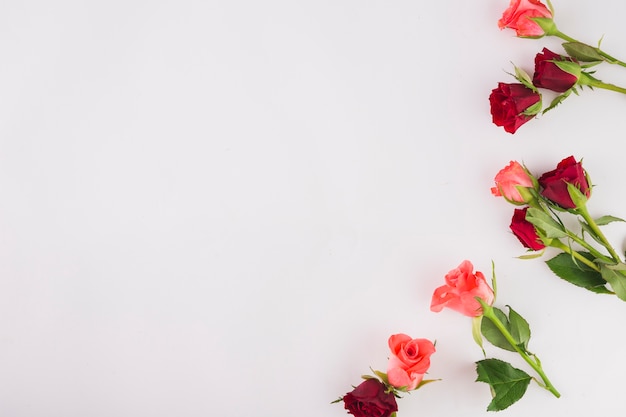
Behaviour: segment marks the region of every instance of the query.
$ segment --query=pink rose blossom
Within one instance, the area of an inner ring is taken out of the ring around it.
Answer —
[[[496,186],[491,188],[491,191],[494,196],[504,196],[507,200],[521,204],[526,202],[517,189],[518,186],[524,187],[533,188],[533,182],[530,176],[521,164],[515,161],[511,161],[510,164],[498,172],[494,179]]]
[[[493,291],[486,281],[484,275],[480,272],[473,273],[473,266],[470,261],[464,260],[459,266],[448,273],[445,277],[446,284],[436,289],[433,294],[430,310],[434,312],[440,312],[445,306],[467,316],[474,317],[482,315],[482,308],[476,297],[481,298],[486,304],[491,305],[494,300],[494,295]]]
[[[406,387],[407,390],[414,390],[422,380],[424,375],[430,367],[430,357],[435,351],[435,346],[429,339],[413,339],[409,336],[405,334],[395,334],[390,337],[388,342],[391,353],[389,360],[387,374],[388,380],[391,385],[397,388]]]
[[[553,18],[552,13],[547,7],[538,0],[511,0],[509,7],[505,11],[498,23],[499,29],[509,28],[515,30],[518,37],[540,37],[545,35],[544,30],[535,22],[530,18]]]

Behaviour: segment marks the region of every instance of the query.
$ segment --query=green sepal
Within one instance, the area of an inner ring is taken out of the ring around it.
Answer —
[[[562,46],[569,56],[579,61],[586,62],[592,62],[605,61],[605,58],[598,52],[598,48],[593,47],[589,45],[579,42],[566,42],[562,44]]]
[[[415,390],[416,390],[427,384],[429,384],[435,382],[441,381],[441,379],[431,379],[427,380],[423,380],[416,386]]]
[[[606,225],[613,222],[626,222],[624,219],[609,215],[605,215],[598,218],[594,220],[597,225],[600,226]]]
[[[606,286],[606,281],[601,274],[583,263],[578,261],[571,255],[567,253],[561,253],[546,262],[551,271],[560,278],[572,284],[586,289],[592,292],[602,294],[613,294]],[[577,253],[593,262],[594,258],[590,253],[581,251]]]
[[[541,257],[542,257],[545,252],[545,248],[538,251],[533,251],[530,253],[525,255],[521,255],[516,258],[524,260],[535,259]]]
[[[579,208],[585,206],[588,200],[587,196],[584,195],[577,186],[571,183],[567,183],[567,189],[570,197],[576,208]]]
[[[565,100],[573,91],[576,95],[577,93],[576,89],[577,88],[573,87],[563,93],[557,96],[553,99],[549,106],[542,111],[542,115],[549,111],[555,108]]]
[[[515,72],[514,77],[521,83],[528,88],[536,92],[537,92],[537,88],[535,87],[529,74],[522,69],[514,65]]]
[[[543,105],[542,103],[541,94],[537,93],[540,95],[540,100],[531,106],[529,106],[526,110],[521,113],[522,114],[526,116],[534,116],[540,113],[542,109]]]
[[[549,62],[552,62],[563,71],[575,76],[579,79],[581,72],[581,68],[578,63],[567,60],[552,60]]]
[[[536,227],[538,232],[545,237],[559,239],[567,236],[565,229],[561,224],[554,220],[551,216],[541,209],[531,207],[527,210],[525,219]]]
[[[472,334],[473,338],[476,343],[481,349],[483,353],[484,357],[486,354],[483,345],[483,340],[481,332],[481,322],[483,319],[483,315],[476,317],[472,317]]]
[[[616,265],[612,265],[601,263],[600,268],[602,277],[609,283],[612,289],[619,299],[626,301],[626,264],[620,262],[620,263]]]
[[[550,36],[558,33],[557,27],[552,18],[544,17],[536,17],[532,18],[528,18],[538,24],[544,32],[544,35],[538,36],[528,36],[528,38],[538,39],[544,36]]]
[[[508,363],[497,359],[490,358],[476,362],[477,382],[484,382],[490,385],[493,399],[488,406],[486,411],[500,411],[509,407],[523,397],[532,378],[525,372],[512,366]]]

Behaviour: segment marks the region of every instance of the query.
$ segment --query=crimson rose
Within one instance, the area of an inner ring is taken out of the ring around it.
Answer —
[[[348,412],[356,417],[389,417],[398,410],[397,404],[393,393],[387,392],[384,384],[376,379],[367,379],[358,386],[351,392],[346,394],[343,398],[345,408]]]
[[[541,97],[539,93],[531,89],[520,83],[509,84],[500,82],[497,88],[493,90],[489,98],[494,125],[503,126],[506,132],[513,133],[522,125],[535,117],[541,108]]]
[[[549,200],[561,207],[568,209],[574,209],[576,206],[570,197],[567,185],[569,183],[577,187],[586,197],[590,196],[591,192],[585,171],[580,162],[577,162],[573,156],[569,156],[558,163],[556,169],[545,173],[537,180],[542,188],[541,194]]]
[[[511,230],[514,234],[525,247],[536,251],[545,248],[545,246],[540,239],[536,231],[535,226],[526,220],[526,214],[528,207],[521,209],[515,209],[510,226]]]
[[[537,87],[544,88],[561,93],[567,91],[577,83],[580,73],[580,66],[571,58],[557,54],[543,47],[542,52],[537,54],[535,58],[535,71],[533,77],[533,84]],[[555,61],[570,63],[561,65],[567,65],[569,70],[575,73],[571,73],[561,68]]]

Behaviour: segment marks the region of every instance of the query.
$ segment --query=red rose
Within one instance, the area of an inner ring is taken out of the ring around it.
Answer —
[[[493,90],[489,98],[491,109],[492,118],[495,125],[504,127],[506,132],[513,133],[522,125],[532,119],[539,111],[541,107],[541,97],[539,93],[531,89],[520,83],[509,84],[505,83],[499,83],[497,88]],[[540,108],[536,108],[538,103]]]
[[[528,207],[521,209],[515,209],[510,226],[510,228],[514,234],[525,247],[536,251],[545,248],[545,246],[540,239],[536,231],[535,226],[526,220],[526,214]]]
[[[576,161],[572,155],[560,161],[556,169],[545,173],[537,180],[542,188],[541,193],[545,198],[562,207],[568,209],[577,208],[570,196],[567,185],[569,183],[575,186],[588,198],[591,194],[585,170],[583,168],[581,163]]]
[[[565,92],[575,85],[578,81],[580,73],[580,66],[571,58],[557,54],[543,47],[542,52],[537,54],[535,58],[535,71],[533,77],[533,83],[536,87],[548,89],[557,92]],[[571,73],[561,68],[553,61],[561,61],[571,63],[567,64],[574,73]]]
[[[552,18],[552,13],[547,7],[538,0],[511,0],[510,4],[507,10],[503,13],[502,17],[498,22],[499,29],[509,28],[515,30],[518,37],[541,37],[545,35],[544,30],[535,22],[529,18]]]
[[[345,408],[348,412],[356,417],[389,417],[398,410],[397,404],[393,394],[386,392],[386,386],[376,379],[367,379],[358,386],[351,392],[346,394],[343,398]]]

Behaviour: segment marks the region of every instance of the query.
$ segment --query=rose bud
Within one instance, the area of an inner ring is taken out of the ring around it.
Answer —
[[[535,71],[533,77],[533,84],[537,87],[544,88],[561,93],[566,91],[573,87],[578,82],[581,72],[581,68],[579,64],[571,58],[557,54],[543,47],[542,52],[537,54],[535,58]]]
[[[536,251],[543,249],[545,246],[538,235],[534,225],[526,220],[526,215],[528,207],[521,209],[515,209],[510,226],[510,229],[522,244],[526,248]]]
[[[591,193],[586,173],[582,166],[581,162],[577,162],[573,156],[569,156],[558,163],[556,169],[545,173],[538,179],[539,185],[543,188],[540,193],[546,198],[560,207],[567,209],[573,209],[577,206],[572,200],[569,193],[567,183],[571,184],[578,188],[583,195],[589,197]]]
[[[521,126],[536,116],[542,108],[541,96],[538,92],[531,89],[520,83],[506,84],[508,83],[499,83],[497,88],[493,90],[489,98],[493,123],[498,126],[504,127],[506,132],[513,133]]]
[[[532,196],[531,197],[527,191],[523,197],[518,187],[535,188],[534,183],[532,178],[524,167],[516,161],[511,161],[508,166],[507,166],[498,172],[494,179],[496,186],[491,188],[491,191],[494,196],[503,196],[506,200],[515,204],[521,204],[528,203]]]

